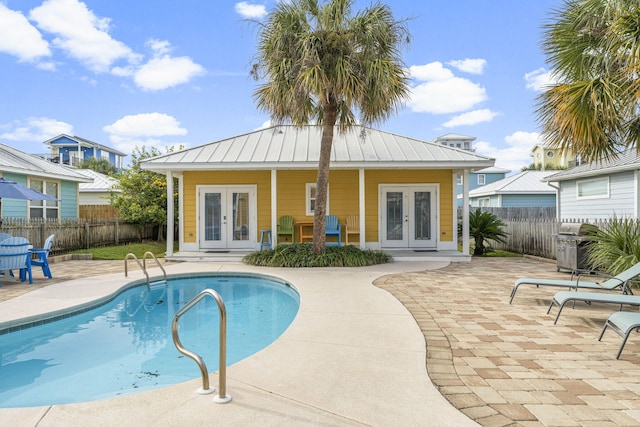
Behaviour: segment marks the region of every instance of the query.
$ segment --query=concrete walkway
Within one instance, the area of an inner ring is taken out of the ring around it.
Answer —
[[[168,272],[193,271],[255,271],[282,277],[294,284],[301,294],[301,309],[294,323],[277,342],[255,355],[230,367],[228,391],[234,399],[229,405],[213,405],[210,396],[195,396],[196,380],[152,392],[90,403],[42,408],[0,409],[0,425],[32,426],[67,425],[299,425],[446,426],[482,425],[487,426],[601,426],[640,425],[640,371],[637,357],[640,341],[635,334],[631,337],[620,360],[614,358],[621,339],[610,332],[598,343],[599,330],[614,307],[578,305],[574,311],[567,306],[557,326],[545,311],[555,290],[522,286],[511,306],[507,300],[515,278],[524,276],[568,278],[568,274],[555,272],[555,263],[519,258],[480,258],[468,263],[427,263],[405,262],[357,269],[260,269],[237,264],[205,263],[168,264]],[[0,290],[0,323],[109,293],[137,275],[124,279],[122,262],[70,261],[53,265],[54,281],[37,278],[34,285],[6,284]],[[105,269],[121,272],[80,280],[73,278]],[[218,383],[215,373],[210,382]]]

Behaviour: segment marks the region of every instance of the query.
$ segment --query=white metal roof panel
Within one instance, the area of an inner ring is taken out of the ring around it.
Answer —
[[[555,182],[583,178],[631,170],[640,169],[640,154],[634,149],[622,153],[616,158],[608,160],[602,160],[580,165],[573,168],[561,171],[547,177],[545,181]]]
[[[74,169],[54,163],[37,156],[23,152],[14,148],[0,143],[0,171],[16,173],[25,175],[59,179],[78,182],[90,182],[91,180]]]
[[[202,145],[178,152],[170,153],[142,161],[143,168],[154,170],[183,170],[243,168],[249,169],[272,168],[316,168],[318,162],[322,129],[321,126],[276,126]],[[381,168],[398,167],[439,168],[470,168],[475,169],[493,166],[494,159],[471,152],[359,126],[342,133],[335,129],[331,158],[332,168],[374,167]]]
[[[114,178],[90,169],[79,169],[78,172],[93,180],[91,182],[79,184],[79,192],[102,192],[111,191],[122,192],[116,187],[119,185],[119,181]]]
[[[525,171],[506,178],[474,189],[469,192],[469,197],[475,197],[502,194],[554,194],[556,190],[548,185],[547,183],[542,181],[542,179],[554,173],[554,171]]]

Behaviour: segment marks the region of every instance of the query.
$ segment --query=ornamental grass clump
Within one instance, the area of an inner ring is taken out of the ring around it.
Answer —
[[[319,254],[314,254],[312,243],[294,243],[292,244],[281,244],[272,249],[252,253],[244,257],[243,262],[250,265],[272,267],[289,267],[293,268],[306,267],[355,267],[366,266],[390,262],[391,257],[382,251],[362,250],[354,246],[328,246]]]

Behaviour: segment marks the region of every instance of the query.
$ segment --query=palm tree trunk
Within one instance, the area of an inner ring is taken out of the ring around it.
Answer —
[[[314,216],[313,241],[313,253],[318,254],[324,250],[326,241],[326,211],[330,166],[330,160],[334,130],[337,108],[330,103],[326,103],[324,110],[321,141],[316,188],[316,196]]]

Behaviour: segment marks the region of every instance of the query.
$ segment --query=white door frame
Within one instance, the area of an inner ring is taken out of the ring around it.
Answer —
[[[257,226],[257,185],[196,185],[196,201],[198,246],[200,250],[207,249],[254,249],[256,244]],[[204,195],[208,193],[220,193],[221,197],[222,221],[219,240],[206,240],[205,235],[205,216]],[[235,240],[233,226],[234,222],[232,217],[233,213],[233,193],[248,193],[249,197],[248,228],[246,231],[248,238],[245,240]]]
[[[382,248],[433,249],[437,248],[440,225],[439,222],[439,184],[379,184],[379,240]],[[431,239],[416,239],[415,236],[414,194],[421,191],[431,192],[431,202],[430,221],[432,225],[431,230]],[[402,223],[402,235],[401,239],[387,240],[387,222],[386,195],[389,192],[398,192],[402,193],[402,210],[403,214]]]

